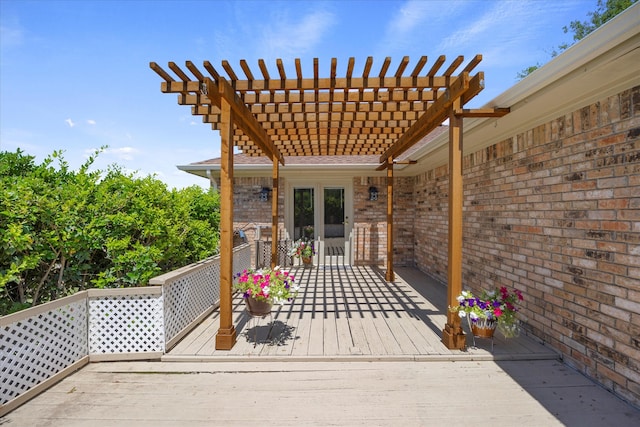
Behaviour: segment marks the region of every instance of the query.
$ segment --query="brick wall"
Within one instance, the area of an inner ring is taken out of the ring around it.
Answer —
[[[566,361],[628,401],[640,405],[640,87],[636,87],[515,135],[511,138],[464,157],[464,205],[463,286],[476,290],[496,285],[520,288],[526,298],[521,315],[528,329],[560,351]],[[446,276],[448,180],[446,166],[417,176],[414,195],[417,210],[415,231],[420,244],[416,246],[416,263],[425,271],[444,280]]]
[[[386,177],[368,177],[366,178],[354,178],[353,183],[354,198],[353,202],[354,208],[353,242],[354,246],[354,265],[383,265],[386,261],[387,238],[386,221]],[[372,185],[378,189],[378,200],[369,201],[369,189]]]
[[[270,191],[268,201],[260,201],[260,192],[263,187],[271,188],[273,181],[271,177],[236,177],[234,180],[234,230],[242,230],[246,235],[248,242],[254,242],[259,235],[262,240],[271,240],[271,212],[272,194]],[[279,208],[280,236],[284,227],[284,179],[279,179]],[[256,260],[256,246],[252,244],[252,260]]]
[[[448,169],[445,165],[416,177],[414,196],[416,210],[415,215],[415,263],[422,269],[445,283],[447,279],[447,269],[448,213]]]
[[[385,265],[387,257],[387,194],[386,177],[370,177],[362,178],[358,177],[353,180],[354,196],[354,241],[355,249],[354,264],[359,265]],[[394,243],[394,265],[409,266],[414,266],[414,227],[415,205],[413,198],[414,184],[414,177],[396,177],[394,181],[394,219],[393,223]],[[379,193],[376,201],[369,201],[369,190],[371,186],[377,187]]]

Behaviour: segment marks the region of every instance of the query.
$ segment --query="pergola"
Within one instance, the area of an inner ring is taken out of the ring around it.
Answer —
[[[344,76],[337,76],[337,59],[331,59],[328,76],[321,75],[319,60],[313,59],[313,76],[304,77],[300,59],[295,60],[295,76],[287,75],[282,60],[276,60],[277,76],[271,76],[264,60],[257,60],[261,78],[256,78],[245,60],[239,62],[245,78],[240,78],[228,62],[222,61],[225,77],[208,61],[203,62],[204,72],[188,60],[185,65],[191,76],[172,61],[168,65],[175,78],[153,61],[149,65],[164,81],[161,85],[161,92],[178,94],[178,104],[192,106],[192,115],[199,115],[221,134],[221,222],[220,252],[221,272],[220,326],[216,338],[216,349],[231,349],[236,342],[236,332],[232,320],[233,180],[233,146],[252,156],[266,155],[273,163],[272,227],[278,229],[278,201],[279,167],[285,163],[285,156],[344,155],[379,155],[379,170],[387,170],[387,256],[386,281],[393,281],[393,175],[395,159],[445,121],[449,120],[448,302],[452,306],[462,287],[462,209],[463,205],[462,158],[462,123],[464,117],[499,117],[508,113],[509,109],[499,108],[470,110],[463,107],[484,88],[484,72],[471,73],[481,61],[481,55],[476,55],[460,70],[465,58],[458,56],[442,71],[447,59],[442,55],[423,73],[428,61],[423,55],[408,74],[409,57],[403,57],[395,72],[388,76],[391,58],[385,58],[377,74],[372,74],[373,58],[366,58],[362,74],[354,76],[355,58],[349,58]],[[464,349],[466,339],[457,315],[449,312],[441,340],[449,348]],[[272,238],[272,267],[277,261],[277,240]]]

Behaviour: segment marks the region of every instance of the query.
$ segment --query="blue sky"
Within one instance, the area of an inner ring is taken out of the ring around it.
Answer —
[[[227,59],[239,75],[243,75],[238,61],[244,58],[259,77],[258,59],[265,59],[271,75],[277,75],[275,60],[281,57],[289,74],[294,75],[294,58],[301,58],[304,75],[312,75],[312,58],[319,58],[321,76],[328,76],[331,57],[338,58],[338,75],[344,75],[349,57],[355,57],[355,75],[360,73],[368,55],[374,58],[373,74],[378,72],[384,57],[392,57],[390,70],[394,70],[403,56],[410,56],[409,71],[423,54],[429,57],[425,73],[438,55],[447,55],[447,64],[458,55],[465,55],[466,62],[479,52],[484,58],[475,71],[485,71],[486,89],[467,106],[480,107],[516,83],[516,74],[527,66],[549,61],[551,49],[572,38],[561,29],[572,20],[587,20],[587,13],[596,9],[596,0],[439,1],[433,0],[389,1],[184,1],[100,0],[48,1],[0,0],[0,151],[13,151],[20,148],[40,161],[54,150],[65,150],[65,159],[76,168],[98,147],[108,145],[108,150],[100,155],[95,166],[103,169],[114,163],[143,175],[154,174],[170,186],[180,188],[194,184],[207,187],[207,181],[178,170],[176,166],[219,156],[219,135],[197,117],[191,116],[189,107],[177,105],[177,96],[160,93],[161,80],[148,66],[153,60],[167,70],[169,60],[182,66],[188,59],[199,65],[207,59],[222,72],[221,61]]]

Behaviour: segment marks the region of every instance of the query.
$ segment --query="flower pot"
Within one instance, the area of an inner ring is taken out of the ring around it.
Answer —
[[[264,301],[249,297],[250,298],[245,298],[245,302],[247,310],[251,316],[256,316],[263,317],[271,313],[272,305],[269,301]]]
[[[498,329],[502,334],[506,338],[517,338],[520,334],[520,328],[519,321],[516,321],[512,323],[506,324],[503,322],[498,323]]]
[[[304,268],[310,268],[313,266],[312,257],[308,257],[302,256],[304,257],[301,257],[303,264]]]
[[[498,322],[494,320],[482,319],[477,319],[477,321],[471,323],[471,327],[472,333],[475,337],[484,338],[492,338],[493,336]]]

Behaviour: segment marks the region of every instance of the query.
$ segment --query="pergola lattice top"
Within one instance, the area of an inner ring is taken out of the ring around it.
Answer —
[[[396,157],[439,125],[446,119],[453,101],[459,98],[462,106],[484,88],[484,77],[481,71],[470,78],[470,72],[481,62],[481,55],[477,55],[456,75],[465,58],[459,56],[440,74],[447,58],[440,56],[424,74],[427,56],[422,56],[408,74],[409,57],[404,57],[393,75],[387,76],[392,58],[386,57],[377,75],[372,75],[373,58],[368,57],[361,75],[354,76],[355,58],[349,58],[345,77],[337,77],[337,60],[332,58],[328,76],[321,76],[318,58],[313,60],[313,77],[303,77],[300,58],[295,60],[296,76],[286,75],[282,60],[276,60],[278,76],[271,76],[263,59],[257,61],[263,79],[256,79],[245,59],[239,62],[245,78],[241,79],[226,60],[221,64],[228,77],[222,76],[208,60],[203,63],[206,74],[188,60],[185,65],[192,75],[190,76],[172,61],[167,64],[177,79],[153,62],[149,66],[164,79],[160,90],[166,93],[178,93],[178,104],[192,106],[192,114],[203,116],[203,122],[211,123],[213,130],[219,130],[221,124],[220,97],[226,97],[235,111],[233,143],[247,155],[274,155],[284,164],[284,156],[337,155],[380,155],[380,163],[384,163],[391,157]]]
[[[448,301],[452,305],[461,289],[462,227],[462,117],[498,117],[508,113],[508,109],[466,110],[462,107],[484,88],[484,73],[470,74],[483,58],[477,54],[459,73],[454,75],[465,60],[462,56],[457,57],[441,74],[437,74],[446,61],[444,56],[439,57],[426,74],[420,75],[427,62],[427,56],[421,57],[409,75],[405,74],[410,59],[404,56],[393,76],[386,76],[392,59],[386,57],[377,76],[370,75],[373,64],[372,57],[367,58],[361,77],[353,76],[355,59],[349,58],[345,77],[337,77],[337,59],[331,60],[329,77],[321,77],[318,59],[313,60],[313,78],[305,78],[302,73],[301,60],[295,59],[296,78],[287,77],[281,60],[276,61],[279,78],[272,78],[263,60],[258,61],[263,80],[256,79],[244,59],[239,62],[247,79],[240,79],[226,60],[221,63],[229,79],[224,77],[207,61],[203,63],[207,76],[190,61],[185,63],[195,80],[172,61],[168,64],[178,81],[154,62],[149,66],[166,81],[161,86],[162,92],[179,94],[178,104],[191,105],[193,114],[202,116],[221,136],[220,193],[221,197],[220,240],[220,325],[216,339],[216,349],[230,349],[235,343],[236,333],[232,318],[231,293],[233,266],[233,144],[249,155],[266,155],[273,163],[272,175],[273,179],[271,211],[272,227],[275,237],[279,226],[279,163],[284,164],[285,156],[344,155],[379,155],[380,169],[387,169],[387,246],[385,279],[393,282],[393,176],[394,164],[400,155],[449,118],[449,242]],[[463,348],[466,340],[458,317],[449,313],[442,340],[448,348]],[[275,267],[278,261],[278,239],[271,238],[271,266]]]

